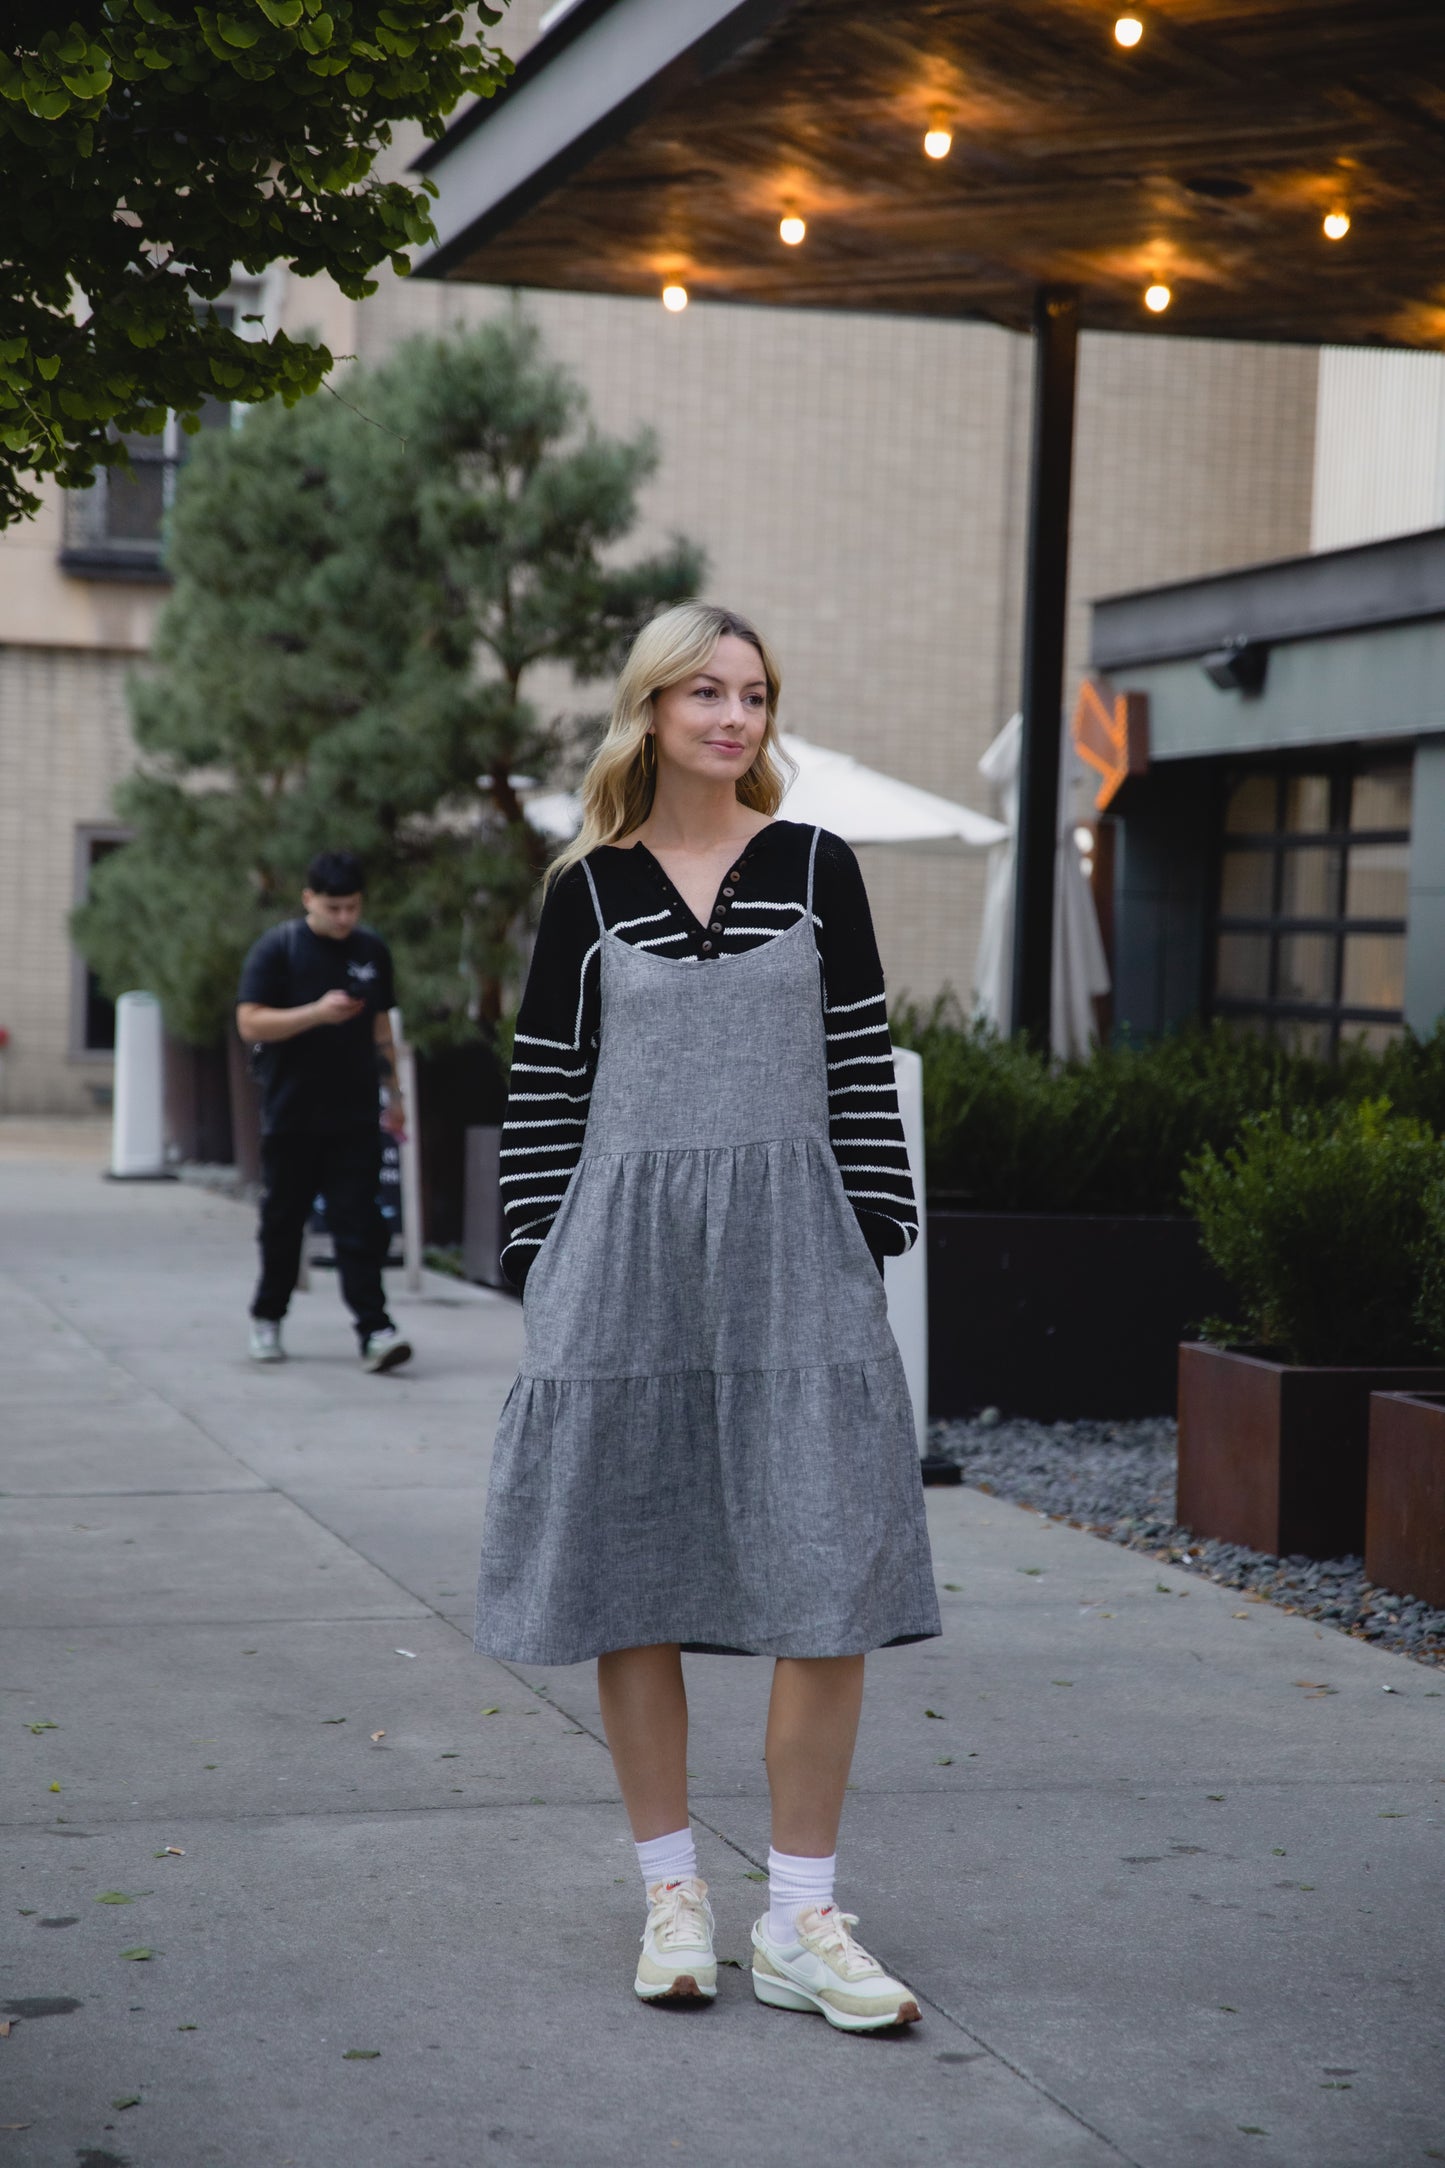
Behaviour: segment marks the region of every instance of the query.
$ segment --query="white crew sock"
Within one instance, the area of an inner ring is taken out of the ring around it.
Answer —
[[[675,1832],[637,1843],[635,1847],[645,1890],[661,1882],[678,1881],[697,1877],[697,1860],[692,1830],[688,1825]]]
[[[836,1868],[836,1854],[822,1858],[783,1854],[770,1847],[768,1859],[769,1877],[769,1906],[767,1932],[774,1944],[790,1947],[797,1941],[796,1921],[800,1912],[812,1906],[824,1907],[832,1903]]]

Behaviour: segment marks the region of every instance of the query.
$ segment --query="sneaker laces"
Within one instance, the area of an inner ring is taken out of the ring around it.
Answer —
[[[814,1910],[811,1917],[821,1923],[818,1930],[809,1929],[808,1939],[818,1953],[837,1958],[837,1967],[846,1979],[884,1972],[882,1965],[855,1940],[850,1930],[859,1923],[859,1915],[842,1913],[831,1907]],[[801,1932],[803,1923],[800,1919],[798,1925]]]
[[[662,1886],[650,1895],[648,1927],[659,1949],[679,1945],[695,1947],[699,1941],[710,1939],[714,1917],[703,1884],[691,1878]]]

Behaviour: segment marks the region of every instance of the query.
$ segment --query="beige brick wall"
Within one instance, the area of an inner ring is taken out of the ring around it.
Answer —
[[[94,1112],[93,1086],[109,1085],[110,1061],[78,1055],[72,1043],[75,962],[66,924],[74,903],[77,829],[112,822],[111,793],[134,759],[123,690],[132,657],[108,651],[11,646],[0,648],[0,995],[0,1021],[11,1034],[0,1097],[2,1110],[69,1114]]]

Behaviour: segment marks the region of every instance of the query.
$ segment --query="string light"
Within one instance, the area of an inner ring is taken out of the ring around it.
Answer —
[[[1117,42],[1122,48],[1131,49],[1139,44],[1144,33],[1144,25],[1139,16],[1133,13],[1125,13],[1118,17],[1114,26],[1114,36]]]
[[[687,307],[689,298],[687,289],[679,284],[669,284],[663,288],[661,296],[664,308],[673,313],[679,313]]]
[[[940,160],[948,156],[953,140],[951,131],[941,126],[934,126],[928,130],[923,139],[923,147],[927,156],[935,160]]]
[[[1350,231],[1351,221],[1347,213],[1342,210],[1335,210],[1325,216],[1323,223],[1323,232],[1330,240],[1340,240]]]
[[[779,228],[780,239],[788,246],[797,246],[804,240],[806,233],[806,223],[800,216],[788,215],[781,220]]]
[[[1146,307],[1153,313],[1160,314],[1169,307],[1172,299],[1171,289],[1163,283],[1154,283],[1149,286],[1143,297]]]

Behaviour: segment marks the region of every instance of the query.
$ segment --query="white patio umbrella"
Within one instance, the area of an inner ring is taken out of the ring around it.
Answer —
[[[780,733],[782,749],[798,771],[785,794],[780,813],[789,820],[823,826],[852,844],[913,843],[950,843],[985,849],[1009,840],[1010,831],[1001,821],[865,766],[852,756],[815,745],[790,733]],[[572,793],[552,791],[527,799],[526,818],[547,837],[563,842],[576,833],[581,821],[580,800]]]
[[[1061,764],[1055,872],[1050,1046],[1057,1057],[1086,1054],[1096,1035],[1092,998],[1109,992],[1111,979],[1093,898],[1073,836],[1075,783],[1083,769],[1066,733]],[[1006,825],[1004,838],[995,845],[988,868],[982,927],[974,974],[975,1007],[1003,1033],[1010,1031],[1016,829],[1021,717],[1015,713],[978,761]]]

